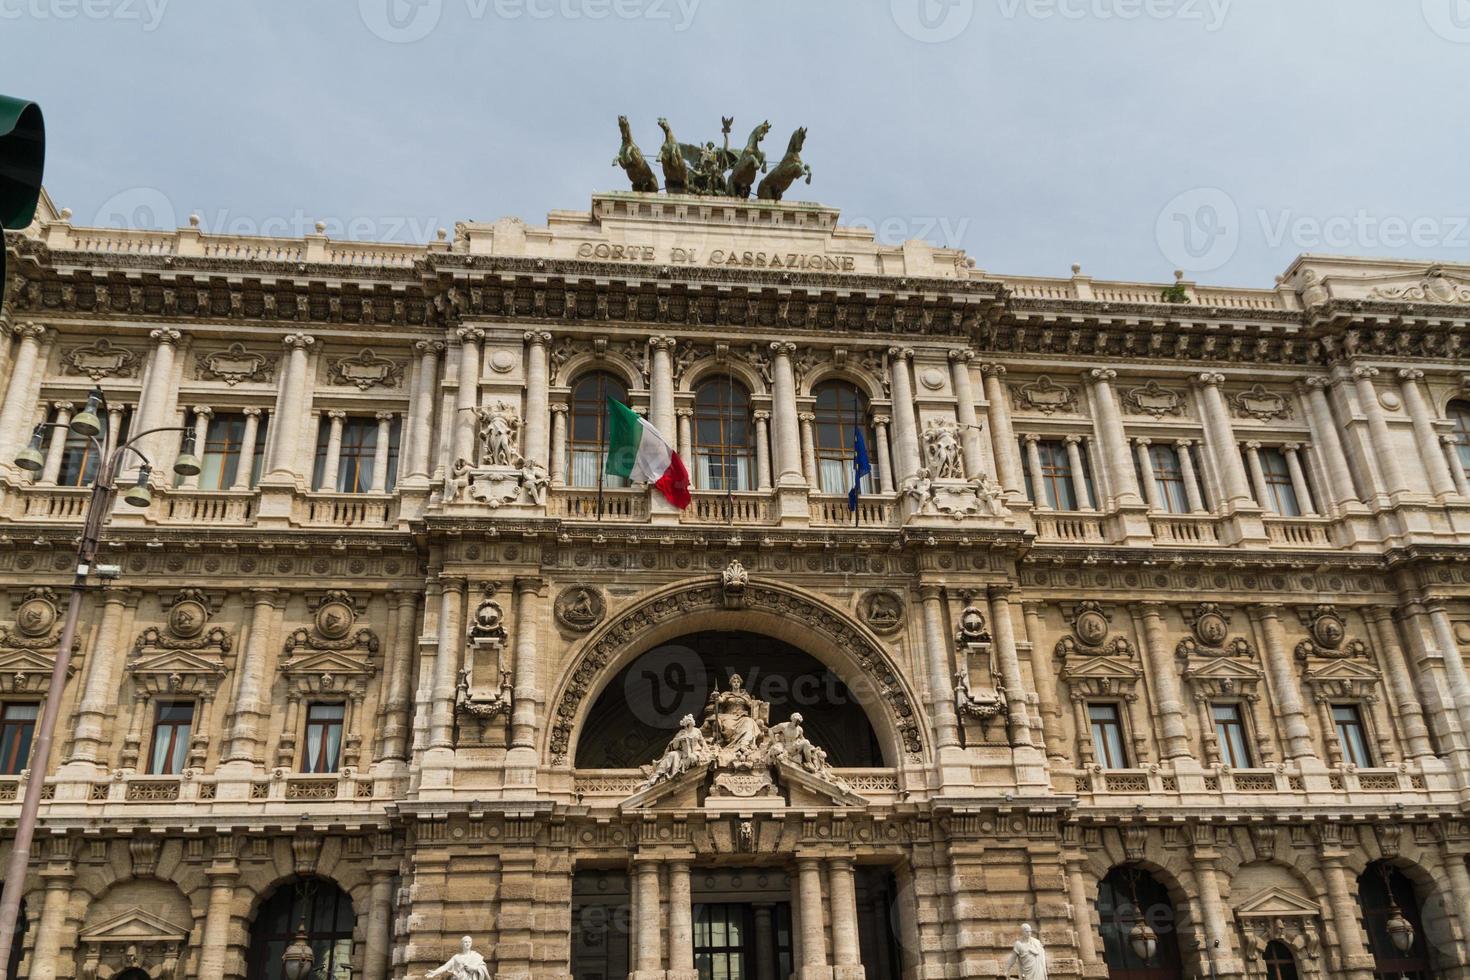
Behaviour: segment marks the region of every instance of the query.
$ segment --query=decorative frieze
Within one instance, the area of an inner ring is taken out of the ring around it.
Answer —
[[[106,337],[102,337],[87,345],[75,347],[65,351],[60,358],[65,373],[89,377],[96,382],[107,378],[131,378],[136,376],[140,361],[139,356],[131,349],[115,344]]]
[[[377,387],[393,389],[400,386],[403,375],[403,366],[397,362],[380,356],[370,348],[364,348],[354,355],[329,361],[328,378],[332,384],[355,387],[362,391]]]
[[[197,376],[202,380],[220,380],[231,386],[244,382],[259,383],[268,383],[273,380],[275,367],[279,359],[277,355],[269,355],[247,349],[243,343],[236,342],[223,349],[196,355]]]
[[[1236,394],[1230,399],[1234,416],[1242,418],[1251,418],[1263,422],[1279,419],[1291,419],[1293,415],[1290,399],[1278,393],[1267,390],[1263,385],[1258,383],[1245,390]]]
[[[1059,413],[1074,413],[1077,409],[1077,393],[1075,388],[1055,383],[1048,375],[1042,375],[1034,381],[1012,386],[1013,398],[1018,410],[1028,410],[1048,415]]]
[[[1162,387],[1156,380],[1151,380],[1142,386],[1124,389],[1121,394],[1121,400],[1125,409],[1129,414],[1150,416],[1159,419],[1169,416],[1179,416],[1185,413],[1185,403],[1183,394],[1175,389]]]

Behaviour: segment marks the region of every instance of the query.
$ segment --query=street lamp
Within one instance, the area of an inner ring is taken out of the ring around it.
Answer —
[[[1158,941],[1156,933],[1141,917],[1129,932],[1129,940],[1132,950],[1138,958],[1146,963],[1152,960],[1157,950]]]
[[[21,468],[35,473],[45,466],[39,449],[47,429],[65,429],[91,441],[101,462],[82,521],[75,571],[48,692],[32,748],[33,762],[0,894],[0,980],[4,979],[14,939],[46,770],[76,634],[82,601],[99,547],[102,530],[117,491],[116,482],[121,463],[130,453],[141,461],[137,483],[122,496],[129,505],[147,507],[152,497],[147,485],[152,469],[149,459],[134,445],[142,438],[160,432],[183,432],[187,436],[174,470],[184,476],[198,472],[198,459],[193,454],[192,430],[171,426],[148,429],[115,447],[109,445],[97,411],[106,411],[106,398],[99,388],[93,390],[82,413],[68,423],[47,423],[35,428],[30,444],[19,453],[14,463]]]
[[[282,968],[286,980],[304,980],[311,975],[315,960],[314,953],[308,941],[304,920],[298,927],[292,942],[285,950],[282,956]]]

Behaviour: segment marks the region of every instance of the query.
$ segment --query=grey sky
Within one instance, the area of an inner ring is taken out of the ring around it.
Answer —
[[[718,137],[720,115],[734,115],[737,139],[763,118],[773,125],[764,149],[776,160],[796,125],[810,128],[804,155],[816,178],[788,195],[836,206],[894,240],[917,236],[966,248],[985,270],[1063,276],[1074,261],[1095,277],[1165,280],[1184,261],[1198,281],[1267,286],[1299,251],[1469,260],[1470,0],[360,0],[0,0],[0,90],[42,102],[50,131],[47,187],[78,223],[182,222],[197,210],[207,229],[301,234],[322,218],[336,236],[426,240],[437,226],[514,214],[538,224],[550,209],[587,207],[591,191],[627,187],[610,163],[617,149],[616,115],[627,113],[645,153],[656,151],[662,114],[686,143]]]

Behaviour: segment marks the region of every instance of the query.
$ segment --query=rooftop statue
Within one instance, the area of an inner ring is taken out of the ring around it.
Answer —
[[[701,144],[682,143],[678,141],[668,120],[660,116],[658,123],[665,136],[656,157],[663,172],[665,190],[669,193],[747,199],[755,188],[760,199],[779,201],[792,183],[803,176],[809,184],[813,172],[799,157],[807,133],[804,127],[796,130],[791,137],[786,154],[774,169],[756,185],[758,175],[767,173],[767,159],[759,146],[770,130],[769,122],[761,122],[750,134],[743,149],[735,151],[729,146],[734,117],[722,117],[722,142],[718,145],[712,141]],[[656,193],[658,186],[652,170],[633,139],[627,116],[619,116],[622,144],[613,164],[623,168],[628,175],[634,191]]]

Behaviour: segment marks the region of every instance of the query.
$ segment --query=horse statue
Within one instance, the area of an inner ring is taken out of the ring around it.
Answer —
[[[628,118],[620,114],[618,121],[622,142],[620,150],[613,162],[613,166],[619,166],[625,171],[631,182],[633,191],[657,193],[658,186],[651,169],[632,137]]]
[[[737,159],[727,181],[727,185],[729,196],[741,199],[748,198],[755,181],[757,170],[763,173],[767,170],[765,154],[759,149],[759,144],[771,129],[768,121],[760,124],[752,131],[745,147]]]
[[[681,194],[687,192],[689,175],[688,168],[681,146],[676,139],[666,118],[660,117],[657,122],[664,134],[665,138],[659,152],[658,159],[661,165],[664,177],[665,189],[669,194]]]
[[[807,184],[812,182],[812,168],[801,161],[800,156],[807,130],[803,127],[797,129],[791,136],[786,154],[774,169],[760,181],[757,191],[757,198],[764,200],[780,201],[788,187],[799,177],[804,176]]]
[[[688,170],[688,188],[694,195],[719,196],[726,192],[725,173],[735,164],[735,155],[729,148],[729,136],[733,123],[733,117],[722,117],[723,146],[717,146],[712,141],[702,145],[680,144]]]

